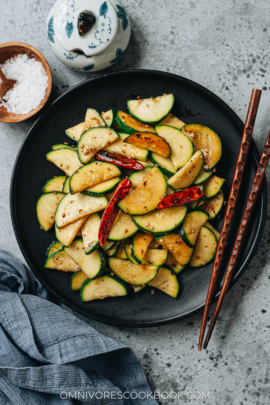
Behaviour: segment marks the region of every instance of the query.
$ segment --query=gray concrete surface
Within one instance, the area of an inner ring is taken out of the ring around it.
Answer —
[[[127,329],[108,326],[95,322],[89,322],[102,332],[130,346],[141,360],[153,390],[200,393],[186,397],[173,400],[165,399],[160,403],[228,405],[258,405],[269,404],[270,392],[269,366],[270,300],[269,296],[270,262],[269,243],[270,225],[268,216],[262,243],[252,263],[244,276],[228,295],[208,351],[199,353],[196,348],[201,320],[201,314],[184,321],[154,329]],[[171,72],[185,76],[205,86],[221,97],[244,120],[252,86],[265,90],[262,96],[254,137],[261,152],[270,123],[269,117],[270,105],[269,93],[270,87],[269,57],[270,33],[269,20],[270,4],[262,0],[237,1],[229,0],[222,2],[211,0],[191,1],[123,0],[130,15],[132,26],[132,36],[129,48],[123,58],[114,66],[113,71],[128,68],[152,68]],[[45,20],[53,0],[28,0],[0,0],[0,42],[21,41],[33,45],[43,53],[51,65],[54,80],[52,97],[56,97],[74,85],[87,78],[86,74],[75,73],[63,67],[50,52],[45,35]],[[12,125],[0,124],[1,147],[0,152],[0,216],[0,246],[22,258],[12,228],[9,209],[9,193],[11,172],[17,152],[33,120],[24,123]]]

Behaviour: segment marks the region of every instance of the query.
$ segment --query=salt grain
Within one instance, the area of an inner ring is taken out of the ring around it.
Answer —
[[[39,106],[39,105],[45,96],[48,85],[48,77],[42,64],[33,58],[29,58],[26,54],[20,54],[10,59],[0,66],[4,74],[8,79],[12,79],[17,81],[14,87],[5,94],[4,99],[0,99],[0,107],[6,108],[7,112],[17,114],[27,114]]]

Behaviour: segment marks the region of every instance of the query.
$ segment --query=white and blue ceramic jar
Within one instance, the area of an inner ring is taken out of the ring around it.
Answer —
[[[129,42],[131,29],[129,20],[125,10],[119,0],[57,0],[50,12],[47,21],[47,33],[49,44],[53,53],[59,60],[70,68],[86,72],[92,72],[101,70],[107,68],[117,61],[126,49]]]

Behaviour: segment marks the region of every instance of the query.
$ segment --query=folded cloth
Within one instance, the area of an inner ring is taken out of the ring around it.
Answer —
[[[26,266],[5,251],[0,250],[0,404],[33,405],[83,404],[100,405],[140,404],[153,405],[157,404],[152,395],[140,363],[130,348],[103,335],[59,306],[49,301],[47,292],[34,275]]]

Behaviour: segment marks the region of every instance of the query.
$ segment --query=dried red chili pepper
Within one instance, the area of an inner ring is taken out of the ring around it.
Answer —
[[[108,162],[116,165],[116,166],[134,170],[138,171],[144,169],[144,166],[140,163],[135,160],[119,154],[113,152],[101,151],[96,154],[96,159]]]
[[[113,195],[102,216],[99,231],[99,242],[100,246],[104,245],[107,239],[112,226],[115,219],[119,210],[117,206],[120,200],[122,200],[129,192],[132,186],[132,183],[130,179],[123,179],[118,185]]]
[[[167,196],[158,203],[157,208],[159,209],[163,209],[176,206],[184,205],[192,202],[197,200],[203,196],[204,194],[199,187],[193,186],[195,187],[188,188],[182,191],[178,192],[172,194]]]

